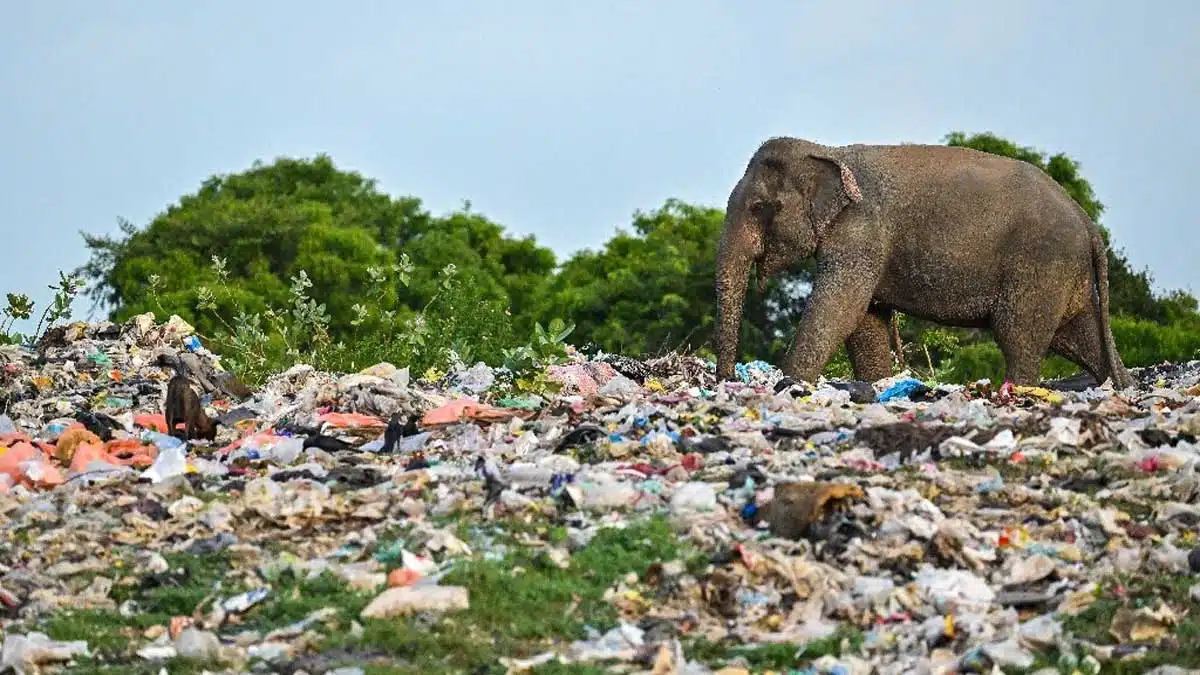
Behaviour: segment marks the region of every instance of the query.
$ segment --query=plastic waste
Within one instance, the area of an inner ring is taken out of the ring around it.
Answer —
[[[570,647],[570,656],[574,659],[581,661],[620,660],[630,660],[633,654],[643,646],[645,632],[633,624],[622,622],[617,626],[611,629],[606,633],[591,640],[582,640],[573,642]]]
[[[38,435],[41,438],[53,442],[58,438],[60,434],[67,429],[68,425],[62,422],[53,422],[46,425]]]
[[[989,494],[997,492],[1004,489],[1005,485],[1002,475],[998,473],[978,484],[974,491],[979,494]]]
[[[968,610],[981,611],[995,599],[995,593],[985,580],[967,570],[955,569],[939,569],[926,564],[918,570],[915,581],[919,589],[930,598],[941,611],[959,611]]]
[[[782,373],[772,365],[762,361],[753,361],[745,364],[740,363],[735,365],[735,373],[744,383],[762,386],[769,386],[782,377]]]
[[[0,510],[14,545],[0,552],[0,606],[27,626],[49,625],[65,612],[97,607],[128,627],[129,652],[151,660],[215,656],[229,670],[328,669],[335,661],[311,638],[330,629],[367,638],[362,616],[342,622],[335,607],[315,607],[302,621],[263,609],[276,603],[309,605],[305,582],[377,595],[372,612],[417,615],[421,629],[487,638],[471,614],[437,622],[435,615],[470,608],[470,596],[442,584],[469,559],[483,560],[514,589],[540,575],[586,575],[591,546],[611,547],[615,575],[600,601],[629,623],[572,641],[548,633],[545,653],[495,658],[515,672],[559,659],[566,666],[607,656],[620,668],[685,675],[740,672],[740,646],[788,645],[804,673],[988,672],[1063,658],[1064,672],[1090,672],[1072,616],[1110,606],[1097,654],[1115,660],[1195,628],[1186,600],[1199,602],[1200,538],[1196,537],[1200,423],[1200,362],[1132,370],[1140,385],[1126,394],[1084,385],[1064,392],[990,383],[920,385],[906,374],[874,384],[827,380],[796,384],[765,363],[741,364],[734,382],[717,382],[712,361],[675,354],[647,360],[568,352],[565,362],[545,371],[564,388],[517,394],[508,371],[458,364],[415,380],[386,362],[344,376],[301,365],[269,376],[249,397],[233,394],[209,352],[189,349],[190,331],[145,316],[121,326],[72,324],[50,335],[39,352],[0,345],[0,389],[18,392],[0,411]],[[223,421],[216,442],[186,444],[166,435],[160,396],[172,369],[177,359]],[[146,592],[195,582],[204,592],[159,621],[146,621]],[[688,632],[731,646],[721,663],[681,646],[671,627],[683,617]],[[637,531],[645,515],[670,516],[677,557],[657,537]],[[216,585],[190,575],[188,558],[235,563]],[[549,594],[533,609],[565,616],[579,611],[569,595]],[[1161,606],[1150,594],[1163,574],[1184,581],[1181,592]],[[814,651],[851,626],[865,637],[840,643],[837,656]],[[377,457],[392,416],[393,451]],[[111,569],[120,566],[120,593],[114,593]]]
[[[68,662],[77,656],[87,657],[91,654],[87,642],[82,640],[61,642],[50,639],[48,635],[40,632],[31,632],[24,635],[12,633],[6,634],[0,652],[0,672],[11,670],[19,675],[23,675],[28,672],[39,672],[43,666],[49,666]]]
[[[632,380],[622,375],[618,374],[605,383],[598,391],[599,395],[604,396],[618,398],[623,398],[635,395],[642,391],[641,386]]]
[[[685,513],[691,511],[699,511],[704,512],[711,511],[717,507],[717,493],[710,484],[701,482],[691,482],[678,487],[671,499],[671,509],[677,513]]]
[[[456,610],[464,610],[469,608],[469,593],[467,588],[458,586],[442,586],[431,584],[392,587],[372,600],[361,612],[361,618],[384,619],[422,612],[446,612]]]
[[[474,395],[478,395],[489,389],[495,381],[495,376],[491,368],[481,362],[476,364],[466,371],[462,373],[457,382],[457,387]]]
[[[295,463],[304,449],[304,438],[288,437],[282,439],[277,443],[268,447],[262,448],[259,452],[261,458],[282,466],[287,466]]]
[[[178,438],[170,435],[151,430],[144,430],[141,434],[141,439],[143,443],[156,445],[160,450],[179,449],[185,447],[185,442]]]
[[[888,402],[893,400],[902,398],[906,399],[911,397],[915,393],[928,389],[920,380],[909,378],[897,382],[879,394],[878,397],[878,402]]]
[[[175,447],[161,451],[152,465],[142,473],[141,477],[149,480],[153,483],[158,483],[173,477],[182,475],[188,471],[187,458],[183,447]]]
[[[192,627],[188,627],[183,630],[175,640],[174,647],[176,654],[181,658],[195,661],[208,662],[216,660],[219,654],[221,645],[220,639],[213,633]]]
[[[247,611],[267,598],[270,594],[270,588],[266,587],[260,587],[225,600],[222,604],[222,608],[227,612],[240,614]]]
[[[602,511],[629,506],[636,502],[641,492],[630,483],[614,481],[591,482],[565,487],[566,492],[579,501],[578,505],[582,508],[593,510]]]

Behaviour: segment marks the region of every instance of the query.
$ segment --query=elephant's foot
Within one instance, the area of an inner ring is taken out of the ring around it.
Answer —
[[[1001,345],[1001,349],[1004,354],[1006,362],[1006,380],[1017,386],[1039,386],[1041,377],[1041,365],[1047,350],[1039,350],[1028,342],[1011,345]]]

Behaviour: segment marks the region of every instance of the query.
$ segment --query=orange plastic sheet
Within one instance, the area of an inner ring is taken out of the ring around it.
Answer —
[[[153,414],[145,414],[135,415],[133,419],[134,424],[139,427],[148,429],[165,434],[169,433],[164,413],[155,413]]]
[[[367,427],[377,427],[382,428],[386,427],[386,422],[382,419],[375,416],[358,413],[329,412],[320,416],[319,420],[332,426],[338,428]]]
[[[104,444],[100,438],[77,422],[66,428],[53,444],[38,440],[31,440],[25,433],[0,434],[0,476],[7,477],[0,481],[0,493],[7,492],[10,486],[21,485],[36,489],[52,488],[66,481],[61,466],[65,465],[70,473],[84,472],[92,461],[98,461],[113,465],[142,468],[150,466],[158,456],[158,448],[153,445],[143,445],[138,438],[116,439]]]
[[[263,431],[261,432],[249,434],[236,440],[219,450],[219,454],[223,455],[227,455],[240,447],[252,439],[256,439],[264,442],[254,444],[261,447],[272,445],[283,438],[269,431]]]
[[[35,488],[49,488],[63,483],[65,479],[57,467],[47,459],[46,455],[31,443],[21,440],[8,447],[0,448],[0,475],[6,475],[11,478],[12,484],[22,484]],[[7,482],[0,483],[2,491],[7,491]]]
[[[483,404],[470,397],[462,397],[451,401],[439,407],[425,413],[421,423],[426,426],[433,426],[458,423],[468,420],[482,422],[503,422],[511,419],[518,414],[510,409],[498,408],[487,404]]]
[[[129,438],[127,439],[115,439],[105,444],[104,449],[106,456],[105,461],[115,465],[121,465],[141,468],[148,467],[156,460],[160,449],[154,445],[143,445],[138,438]]]

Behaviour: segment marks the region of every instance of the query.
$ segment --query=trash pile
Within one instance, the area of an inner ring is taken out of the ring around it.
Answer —
[[[645,361],[612,355],[580,357],[546,371],[560,391],[542,396],[508,393],[504,373],[477,363],[430,383],[386,362],[343,376],[295,366],[253,391],[224,370],[178,316],[161,325],[149,313],[122,324],[71,324],[50,330],[34,349],[0,346],[0,627],[4,628],[0,672],[30,673],[68,664],[164,664],[187,658],[227,671],[362,673],[369,664],[407,666],[424,657],[454,673],[452,652],[439,657],[419,634],[443,630],[497,649],[483,665],[526,673],[550,663],[610,665],[626,673],[831,673],[1100,672],[1107,664],[1200,666],[1199,619],[1189,609],[1200,600],[1200,362],[1133,370],[1140,386],[1124,393],[1098,386],[1022,387],[983,381],[964,386],[923,382],[906,374],[878,382],[796,382],[761,361],[738,366],[735,382],[717,382],[711,361],[677,354]],[[507,569],[514,585],[531,575],[591,574],[572,563],[598,537],[653,517],[665,518],[688,557],[631,563],[602,594],[609,618],[584,616],[582,635],[513,635],[521,653],[506,653],[471,627],[482,576],[455,573],[475,561],[506,561],[515,550],[543,551],[547,570]],[[218,426],[215,441],[197,440],[167,426],[162,397],[173,374],[185,374]],[[400,626],[419,627],[409,643],[383,645]],[[304,596],[330,577],[340,585],[318,599]],[[790,665],[762,665],[767,652]]]

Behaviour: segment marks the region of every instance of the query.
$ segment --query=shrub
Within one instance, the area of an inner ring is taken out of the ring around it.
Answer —
[[[1005,361],[997,345],[991,341],[970,344],[962,347],[949,358],[949,363],[944,372],[943,381],[963,384],[986,378],[996,381],[1004,381]]]
[[[1193,316],[1183,316],[1168,324],[1161,324],[1148,321],[1118,316],[1111,320],[1113,334],[1123,361],[1128,367],[1147,366],[1165,361],[1176,362],[1186,362],[1197,358],[1200,354],[1200,322]]]
[[[55,292],[51,303],[42,313],[32,335],[24,335],[13,330],[17,321],[31,319],[36,304],[25,294],[7,293],[7,304],[0,319],[0,344],[35,344],[40,337],[43,327],[48,329],[58,321],[70,317],[73,300],[85,284],[80,277],[59,272],[60,279],[58,283],[47,287]]]
[[[573,328],[556,319],[548,332],[538,323],[529,341],[517,340],[513,316],[500,300],[487,296],[479,286],[463,280],[454,264],[445,265],[438,274],[438,290],[422,309],[414,311],[396,301],[401,287],[407,287],[415,267],[406,255],[388,269],[369,267],[370,287],[362,302],[353,304],[352,330],[346,338],[333,343],[328,330],[330,321],[323,305],[307,295],[311,284],[304,269],[291,279],[291,307],[283,310],[268,306],[264,312],[252,314],[243,309],[230,286],[224,284],[227,277],[222,259],[213,256],[213,268],[218,282],[216,290],[201,287],[199,308],[213,313],[225,330],[214,336],[201,336],[225,357],[231,370],[247,381],[256,383],[297,363],[308,363],[322,370],[353,372],[382,361],[409,368],[416,376],[437,376],[440,371],[481,361],[493,367],[505,366],[512,371],[519,389],[549,388],[548,381],[522,379],[565,357],[564,340]],[[232,324],[220,314],[219,307],[235,307],[237,314]]]
[[[1112,317],[1111,326],[1121,359],[1127,367],[1142,367],[1164,362],[1186,362],[1200,357],[1200,322],[1193,316],[1185,315],[1166,325],[1149,321],[1119,316]],[[1005,365],[1003,356],[995,342],[989,340],[966,345],[952,355],[948,368],[944,371],[942,380],[961,384],[987,377],[994,382],[1004,381]],[[1056,378],[1070,376],[1082,370],[1074,363],[1056,355],[1050,355],[1042,364],[1042,378]]]

